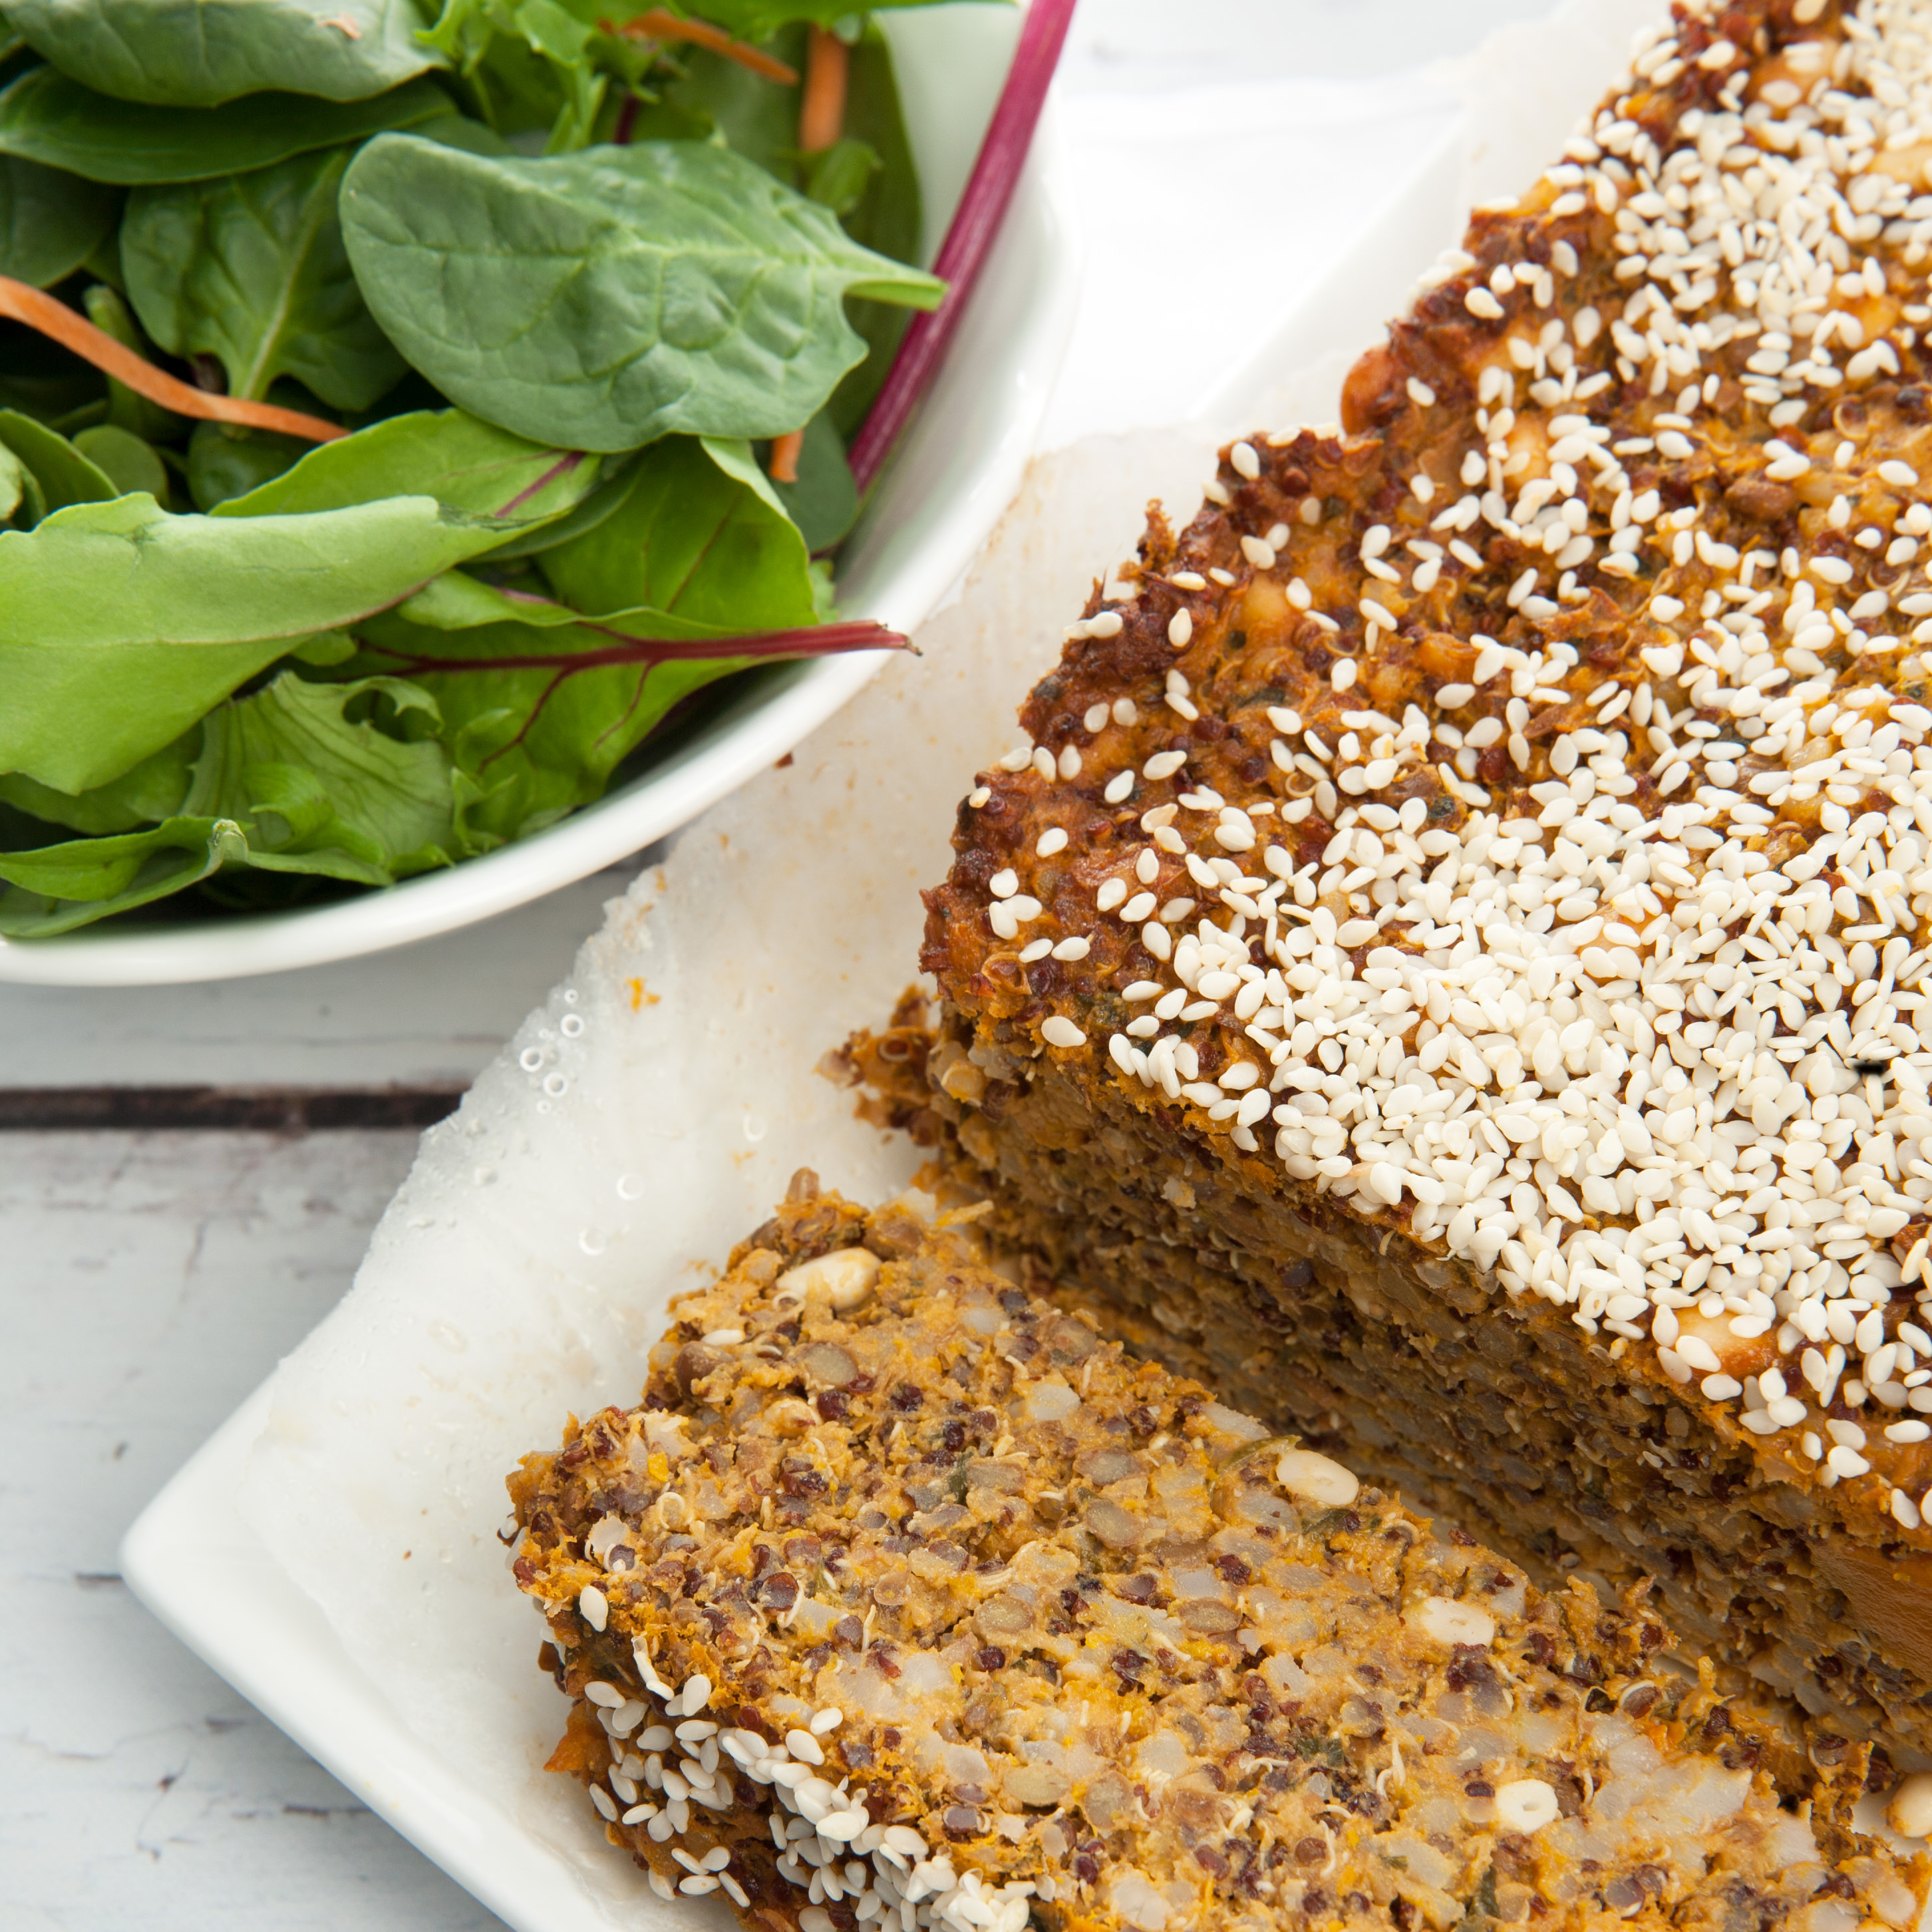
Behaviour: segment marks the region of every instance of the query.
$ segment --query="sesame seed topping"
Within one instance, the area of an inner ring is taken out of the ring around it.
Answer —
[[[1932,10],[1905,0],[1862,0],[1748,89],[1752,56],[1727,40],[1653,37],[1534,203],[1508,203],[1496,234],[1538,226],[1548,263],[1450,251],[1425,280],[1449,332],[1481,345],[1462,388],[1402,374],[1381,494],[1349,499],[1324,428],[1232,444],[1211,524],[1156,580],[1222,605],[1175,610],[1167,635],[1189,658],[1084,715],[1142,736],[1088,748],[1110,806],[1165,782],[1139,850],[1100,844],[1090,935],[1062,932],[1010,867],[991,881],[995,932],[1040,920],[1024,959],[1119,962],[1117,1018],[1078,1003],[1040,1024],[1049,1045],[1093,1044],[1102,1076],[1186,1109],[1237,1150],[1462,1262],[1504,1298],[1543,1300],[1613,1357],[1646,1357],[1690,1401],[1715,1404],[1828,1484],[1864,1480],[1898,1522],[1918,1527],[1925,1506],[1886,1479],[1893,1450],[1932,1438],[1932,1315],[1912,1322],[1931,1249],[1932,977],[1932,505],[1919,502],[1921,434],[1893,399],[1924,378],[1932,203],[1916,158],[1932,142]],[[1216,682],[1250,612],[1320,668],[1306,681]],[[1027,747],[1003,768],[1065,784],[1065,759]],[[1660,119],[1655,99],[1681,76],[1703,104]],[[1797,22],[1822,20],[1822,0],[1796,0]]]

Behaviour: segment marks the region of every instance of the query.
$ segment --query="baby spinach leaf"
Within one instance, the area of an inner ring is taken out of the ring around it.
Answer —
[[[232,820],[176,818],[147,830],[66,842],[23,851],[0,852],[0,879],[8,888],[0,892],[0,935],[16,938],[52,937],[170,896],[214,875],[225,863],[247,861],[247,843],[242,829]]]
[[[234,818],[248,826],[252,864],[270,869],[299,869],[377,884],[451,861],[454,804],[449,755],[433,736],[410,742],[385,731],[363,713],[379,702],[393,716],[418,712],[430,728],[441,722],[434,700],[424,691],[388,677],[320,684],[286,671],[256,693],[219,705],[203,722],[201,749],[182,810],[189,814]]]
[[[744,445],[674,437],[654,446],[638,464],[625,502],[596,530],[541,555],[539,566],[560,598],[581,611],[622,611],[645,607],[739,632],[810,625],[815,617],[806,543]]]
[[[115,380],[107,380],[108,418],[132,434],[158,442],[178,436],[184,424],[182,418]],[[146,360],[152,360],[153,350],[119,291],[104,284],[97,283],[87,288],[82,300],[88,319],[106,334]]]
[[[944,292],[937,280],[854,244],[830,214],[739,156],[702,144],[660,141],[533,160],[488,160],[404,135],[381,135],[358,152],[344,182],[340,208],[351,262],[379,322],[413,365],[458,403],[503,428],[602,452],[635,447],[674,431],[736,437],[772,436],[809,420],[866,350],[842,310],[848,294],[932,307]]]
[[[118,200],[110,189],[73,175],[11,155],[0,156],[0,273],[38,287],[51,286],[80,267],[112,230]]]
[[[488,547],[495,533],[488,523],[451,517],[428,496],[406,496],[313,514],[232,519],[166,515],[148,496],[136,495],[60,510],[31,532],[0,532],[0,771],[20,772],[64,791],[77,793],[110,781],[179,735],[221,699],[312,633],[338,628],[400,600],[446,568]]]
[[[800,158],[804,189],[808,197],[843,218],[855,212],[873,178],[883,167],[882,157],[867,142],[848,137],[838,141],[831,147]]]
[[[449,112],[417,124],[412,130],[423,138],[464,151],[488,156],[500,157],[514,152],[501,135],[486,123],[460,113]]]
[[[270,88],[351,101],[377,94],[442,62],[419,39],[422,17],[410,0],[8,0],[8,22],[51,63],[106,93],[128,100],[204,108]]]
[[[12,410],[0,410],[0,442],[4,442],[29,470],[40,487],[47,511],[58,510],[74,503],[107,500],[119,494],[112,479],[65,438],[36,419]]]
[[[221,517],[254,517],[337,509],[400,496],[428,496],[451,514],[499,522],[498,542],[508,530],[521,533],[552,523],[581,502],[598,484],[599,464],[577,452],[526,440],[457,410],[416,412],[386,419],[341,440],[315,447],[292,467],[244,496],[222,503],[215,514]]]
[[[188,482],[190,495],[197,508],[206,512],[230,500],[246,494],[286,471],[316,446],[303,440],[272,432],[207,422],[197,424],[190,437],[188,454]]]
[[[639,107],[633,138],[708,138],[715,132],[730,148],[836,208],[846,233],[861,245],[905,263],[918,262],[922,242],[922,206],[917,172],[906,132],[890,46],[876,26],[869,25],[850,49],[844,130],[848,141],[878,159],[852,202],[854,152],[832,161],[796,153],[797,90],[775,86],[734,62],[704,50],[680,50],[678,76],[652,84],[658,100]],[[833,422],[842,436],[854,430],[877,392],[908,320],[901,305],[853,298],[845,306],[848,319],[868,346],[866,359],[843,377],[831,404]],[[762,43],[765,50],[802,73],[807,63],[807,34],[802,20],[780,28]]]
[[[170,491],[168,470],[152,444],[112,424],[102,424],[79,430],[73,441],[75,451],[110,479],[115,496],[145,491],[166,508]]]
[[[337,410],[367,409],[400,378],[405,365],[369,314],[349,265],[337,212],[337,193],[352,149],[319,151],[219,181],[134,190],[121,230],[121,260],[130,298],[143,325],[159,346],[173,355],[212,354],[224,364],[230,394],[260,400],[277,376],[291,376]]]
[[[338,104],[295,93],[257,93],[215,108],[140,104],[100,94],[52,66],[33,69],[0,93],[0,152],[104,183],[136,185],[208,179],[274,164],[305,152],[358,141],[379,131],[424,124],[452,114],[448,95],[426,77],[362,100]]]

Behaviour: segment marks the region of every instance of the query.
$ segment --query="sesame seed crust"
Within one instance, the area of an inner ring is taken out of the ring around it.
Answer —
[[[664,1895],[722,1890],[753,1932],[1186,1932],[1194,1926],[1454,1926],[1473,1915],[1569,1926],[1790,1922],[1811,1932],[1912,1922],[1928,1886],[1925,1862],[1895,1862],[1848,1828],[1864,1754],[1818,1774],[1780,1736],[1661,1661],[1671,1640],[1637,1591],[1610,1610],[1582,1583],[1549,1597],[1462,1535],[1442,1539],[1394,1499],[1097,1335],[1084,1320],[1016,1288],[909,1201],[868,1214],[800,1178],[775,1218],[736,1251],[722,1280],[675,1304],[640,1406],[598,1413],[514,1476],[515,1577],[546,1615],[544,1664],[572,1702],[569,1728],[550,1765],[582,1781],[614,1844],[632,1852]]]
[[[1932,639],[1932,403],[1923,345],[1932,236],[1932,8],[1780,2],[1676,11],[1558,164],[1517,203],[1482,210],[1406,316],[1349,375],[1340,428],[1246,439],[1226,448],[1201,513],[1178,535],[1156,511],[1136,560],[1096,592],[1020,715],[1028,741],[981,778],[958,818],[953,871],[929,896],[926,951],[979,1084],[1069,1082],[1094,1113],[1130,1112],[1238,1192],[1344,1216],[1441,1264],[1548,1350],[1600,1358],[1874,1550],[1932,1553],[1932,1294],[1924,1283],[1932,1192],[1932,1046],[1917,1017],[1932,994],[1932,716],[1924,648]],[[999,1166],[998,1124],[988,1117],[982,1165]]]

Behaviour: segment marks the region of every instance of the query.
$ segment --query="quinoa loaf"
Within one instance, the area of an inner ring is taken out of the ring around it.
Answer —
[[[1900,1772],[1932,1766],[1932,1321],[1925,1272],[1932,1182],[1932,950],[1931,398],[1924,331],[1932,326],[1932,6],[1900,0],[1679,4],[1556,164],[1519,202],[1489,206],[1342,389],[1343,424],[1234,442],[1184,530],[1154,513],[1137,559],[1096,588],[1021,715],[1027,736],[960,807],[951,874],[926,898],[939,1018],[855,1043],[854,1062],[1066,1293],[1172,1366],[1471,1527],[1546,1583],[1580,1563],[1616,1588],[1654,1576],[1675,1624],[1726,1673],[1797,1697],[1819,1749],[1870,1735]]]
[[[542,1658],[572,1705],[556,1757],[664,1895],[722,1892],[755,1932],[1138,1928],[1542,1924],[1851,1932],[1915,1924],[1929,1875],[1847,1830],[1863,1751],[1815,1772],[1699,1679],[1658,1669],[1671,1640],[1636,1589],[1614,1610],[1580,1582],[1550,1597],[1460,1533],[1444,1538],[1390,1496],[1096,1334],[1090,1320],[1022,1292],[909,1198],[868,1214],[800,1177],[777,1216],[736,1250],[722,1280],[674,1304],[640,1406],[572,1421],[560,1452],[527,1456],[510,1484],[519,1526],[514,1570],[548,1621]]]

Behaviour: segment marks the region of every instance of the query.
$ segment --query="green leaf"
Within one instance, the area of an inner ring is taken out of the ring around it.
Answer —
[[[598,529],[541,559],[554,584],[604,616],[582,617],[575,610],[500,590],[455,572],[358,629],[365,648],[350,669],[401,675],[434,694],[445,722],[446,737],[476,790],[458,820],[468,843],[487,845],[523,836],[601,796],[616,766],[679,699],[753,659],[651,661],[648,642],[811,626],[817,617],[805,545],[744,448],[675,438],[652,447],[640,464],[621,506]]]
[[[45,820],[89,834],[114,834],[164,820],[179,812],[191,777],[201,736],[198,728],[192,730],[106,784],[76,794],[60,791],[18,773],[0,777],[0,800]]]
[[[796,152],[798,91],[773,86],[734,62],[702,50],[679,50],[680,76],[660,83],[652,76],[660,100],[639,107],[633,139],[721,137],[730,148],[788,182],[799,181],[800,158]],[[918,176],[905,128],[889,44],[875,26],[869,26],[850,49],[844,132],[879,157],[880,165],[852,206],[840,210],[842,227],[860,244],[904,263],[917,262],[922,242],[922,206]],[[866,359],[843,378],[830,405],[834,424],[847,437],[856,430],[880,387],[908,318],[901,305],[854,298],[847,304],[847,317],[867,344]],[[807,37],[802,22],[781,28],[762,44],[765,50],[802,73],[807,62]]]
[[[936,4],[936,0],[873,0],[863,9],[856,8],[842,0],[703,0],[696,6],[674,5],[671,10],[688,17],[695,16],[726,29],[737,39],[759,42],[784,25],[794,22],[809,22],[829,28],[865,12]]]
[[[386,419],[343,439],[315,447],[292,467],[244,496],[220,504],[220,517],[254,517],[335,509],[400,496],[430,496],[451,514],[499,521],[499,543],[506,532],[532,532],[573,509],[598,485],[600,465],[579,452],[518,437],[458,410],[416,412]]]
[[[98,418],[106,413],[108,386],[100,372],[42,334],[20,325],[0,323],[0,408],[17,410],[57,426]],[[92,417],[78,413],[91,408],[96,412]]]
[[[360,140],[382,130],[425,124],[452,112],[448,95],[433,80],[422,79],[364,100],[340,104],[290,93],[257,93],[215,108],[136,104],[100,94],[51,66],[34,68],[0,94],[0,152],[56,167],[97,182],[133,186],[212,178],[272,164],[304,152]]]
[[[488,160],[402,135],[381,135],[358,152],[344,183],[340,208],[350,257],[379,322],[414,367],[466,409],[509,429],[603,452],[636,447],[674,430],[733,437],[773,436],[809,420],[866,350],[842,310],[848,294],[931,307],[944,292],[936,280],[854,244],[830,214],[736,154],[698,143],[660,141],[535,160]]]
[[[103,424],[80,430],[73,440],[76,452],[110,480],[114,496],[145,491],[166,508],[169,494],[168,470],[151,444],[112,424]]]
[[[791,484],[773,482],[772,490],[801,532],[808,550],[814,554],[829,550],[844,537],[856,519],[860,506],[857,487],[847,460],[844,446],[827,412],[822,412],[806,426],[800,454],[797,480]]]
[[[486,123],[453,112],[418,124],[411,130],[424,139],[470,152],[495,158],[514,152],[506,141]]]
[[[316,446],[305,440],[267,431],[207,422],[197,424],[191,436],[188,454],[188,479],[190,494],[196,507],[205,512],[254,490],[286,472]]]
[[[112,231],[118,200],[111,190],[76,176],[10,155],[0,155],[0,273],[38,287],[51,287],[80,267]]]
[[[368,718],[351,718],[380,700],[393,717],[417,711],[432,728],[440,722],[433,698],[400,680],[381,677],[320,684],[286,671],[257,693],[220,705],[203,722],[202,748],[182,808],[188,814],[233,818],[248,826],[252,864],[272,869],[302,869],[377,885],[451,861],[454,806],[449,755],[434,736],[410,742],[385,731]]]
[[[30,484],[30,472],[10,448],[0,447],[0,521],[14,521],[23,501],[26,499]],[[44,514],[44,500],[39,513]]]
[[[445,569],[488,546],[496,533],[487,521],[452,518],[428,496],[404,496],[317,514],[232,519],[166,514],[148,496],[136,495],[60,510],[30,532],[0,532],[0,771],[21,772],[64,791],[78,793],[110,781],[179,735],[223,698],[312,633],[344,627],[400,600]]]
[[[206,108],[270,88],[345,101],[370,98],[441,62],[418,37],[422,20],[410,0],[8,0],[8,22],[50,62],[105,93],[131,101]]]
[[[107,382],[109,417],[112,422],[134,434],[155,441],[172,440],[185,427],[183,418],[111,378]],[[119,292],[106,284],[96,283],[86,289],[82,301],[89,320],[108,335],[146,360],[152,360],[153,350]]]
[[[0,854],[0,933],[14,938],[52,936],[185,890],[228,868],[318,876],[376,886],[452,860],[457,786],[449,755],[434,737],[400,737],[362,713],[382,708],[393,721],[415,712],[436,724],[435,702],[426,692],[388,677],[320,685],[285,673],[258,692],[220,704],[199,728],[112,786],[72,800],[16,778],[0,779],[0,801],[42,817],[110,834]],[[148,832],[124,832],[115,819],[159,806],[166,816]]]
[[[540,566],[560,598],[581,611],[620,611],[646,607],[740,632],[808,625],[814,621],[807,547],[745,446],[678,437],[654,447],[636,469],[624,504],[594,531],[541,555]]]
[[[680,47],[676,55],[676,70],[663,76],[653,73],[649,85],[658,99],[640,104],[633,123],[633,142],[656,139],[708,139],[715,133],[731,150],[795,185],[794,160],[800,100],[799,87],[776,85],[735,61],[699,47]],[[763,44],[762,50],[802,74],[807,64],[807,37],[802,26],[782,32]]]
[[[856,209],[873,178],[883,167],[882,158],[868,142],[848,137],[828,148],[801,158],[805,190],[808,197],[843,218]]]
[[[570,511],[555,520],[530,530],[487,553],[477,561],[500,563],[550,550],[598,527],[621,506],[628,492],[632,466],[628,460],[620,458],[604,464],[603,479]]]
[[[844,132],[878,154],[881,163],[853,207],[841,212],[843,225],[855,242],[902,262],[917,262],[922,244],[922,209],[919,177],[905,127],[890,45],[876,26],[870,24],[850,53]],[[854,434],[879,391],[909,318],[904,307],[867,300],[854,302],[848,308],[849,320],[867,344],[866,359],[843,379],[830,405],[832,421],[842,437]]]
[[[226,370],[229,394],[261,400],[278,376],[290,376],[338,410],[367,409],[400,379],[406,366],[370,316],[350,267],[337,211],[338,190],[352,150],[346,147],[303,154],[271,166],[209,182],[135,190],[121,230],[121,260],[130,301],[150,335],[171,355],[212,354]]]
[[[36,419],[12,410],[0,410],[0,438],[26,466],[38,483],[48,511],[58,510],[72,504],[108,500],[118,494],[112,480],[70,441]]]
[[[67,842],[22,852],[0,853],[0,878],[10,888],[0,892],[0,935],[16,938],[52,937],[178,893],[214,874],[226,862],[246,860],[248,845],[242,827],[229,820],[173,818],[150,830]]]

